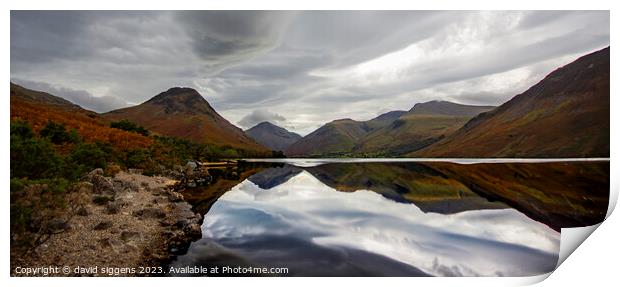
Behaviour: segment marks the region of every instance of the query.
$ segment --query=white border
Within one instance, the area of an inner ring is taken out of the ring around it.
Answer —
[[[137,10],[144,9],[153,10],[214,9],[298,10],[307,9],[340,10],[344,9],[365,10],[407,9],[426,10],[525,10],[534,9],[545,10],[564,9],[587,10],[611,10],[611,44],[616,43],[618,22],[615,18],[617,5],[613,1],[583,0],[548,1],[532,0],[510,1],[459,0],[419,1],[399,1],[389,0],[361,2],[349,0],[345,1],[323,0],[305,1],[283,1],[273,0],[245,1],[235,0],[198,2],[182,0],[168,1],[130,1],[115,0],[91,2],[70,0],[44,1],[24,0],[20,1],[2,1],[3,11],[0,17],[4,45],[0,45],[4,61],[5,95],[0,110],[5,120],[1,122],[3,134],[8,135],[9,120],[9,105],[8,96],[10,73],[9,35],[10,31],[10,9],[73,10],[83,9],[87,10],[106,9]],[[158,286],[169,286],[173,284],[201,284],[229,286],[233,285],[258,285],[281,286],[327,284],[327,286],[350,284],[365,286],[378,284],[403,285],[421,284],[439,286],[497,286],[529,284],[542,280],[547,277],[506,279],[498,278],[324,278],[287,278],[283,279],[263,278],[210,278],[206,280],[199,278],[102,278],[93,280],[78,278],[65,279],[61,278],[9,278],[9,208],[9,194],[8,190],[9,176],[9,139],[5,135],[1,141],[2,182],[6,188],[0,199],[3,207],[2,230],[2,263],[0,269],[3,286],[28,286],[32,285],[57,286],[82,286],[86,284],[94,286],[108,286],[112,284],[123,284]],[[617,282],[619,220],[617,215],[611,215],[566,261],[541,286],[564,286],[584,285],[588,286],[613,285]],[[618,132],[613,128],[618,126],[618,113],[617,87],[612,83],[611,90],[611,144],[611,175],[620,174],[617,163],[618,155]],[[616,54],[611,52],[611,69],[612,79],[618,65]],[[611,183],[612,193],[618,194],[618,177],[612,176]]]

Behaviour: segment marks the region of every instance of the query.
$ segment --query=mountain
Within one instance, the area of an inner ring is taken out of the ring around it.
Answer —
[[[332,156],[349,153],[355,146],[371,129],[366,122],[362,122],[349,119],[342,119],[333,121],[322,126],[318,129],[299,140],[287,148],[284,152],[287,156]]]
[[[418,157],[600,157],[609,157],[610,137],[610,47],[584,56],[571,63],[552,72],[541,81],[524,92],[516,96],[496,109],[476,116],[453,134],[426,148],[407,155]]]
[[[96,115],[96,113],[85,109],[67,100],[57,96],[55,96],[45,92],[32,90],[28,89],[14,83],[10,83],[10,91],[11,99],[18,99],[25,102],[32,104],[39,105],[44,105],[52,108],[65,110],[66,111],[77,112],[87,114],[94,116]]]
[[[281,127],[275,125],[268,122],[261,122],[255,126],[245,131],[246,134],[260,144],[272,150],[278,151],[282,151],[303,137],[295,133],[289,131]]]
[[[496,107],[494,106],[480,106],[466,105],[445,101],[430,101],[428,102],[415,104],[413,108],[409,112],[409,114],[424,115],[436,115],[459,116],[472,117],[477,115],[483,112],[486,112]]]
[[[361,154],[371,154],[383,156],[395,156],[418,150],[436,142],[442,139],[455,131],[461,127],[474,116],[493,109],[493,106],[479,106],[465,105],[444,101],[432,101],[428,102],[415,104],[413,108],[396,119],[389,124],[370,133],[363,138],[354,149],[354,153]]]
[[[433,101],[416,104],[410,111],[392,111],[367,121],[356,121],[349,119],[337,120],[327,124],[298,141],[285,150],[285,154],[292,156],[331,156],[350,155],[397,156],[420,149],[442,139],[462,126],[475,115],[493,109],[493,106],[474,106],[464,105],[443,101]]]
[[[75,129],[78,134],[87,142],[94,142],[98,141],[109,142],[112,146],[122,150],[130,147],[135,148],[146,147],[152,142],[149,138],[138,134],[109,127],[108,122],[95,112],[84,109],[77,105],[62,98],[43,92],[28,89],[15,84],[11,83],[10,88],[10,115],[11,121],[27,121],[36,133],[43,128],[50,121],[64,125],[68,129]]]
[[[408,112],[406,111],[396,110],[398,111],[391,111],[380,115],[366,122],[367,126],[372,130],[376,130],[386,126],[393,122],[393,121],[397,119],[404,114]]]
[[[287,156],[336,156],[351,153],[361,140],[371,132],[383,128],[391,123],[407,112],[405,111],[390,111],[367,121],[357,121],[350,119],[342,119],[333,121],[322,126],[318,129],[299,140],[283,151]]]
[[[147,129],[163,135],[178,137],[198,142],[222,146],[227,146],[255,152],[267,153],[268,150],[251,139],[240,129],[229,122],[217,113],[203,97],[195,89],[175,87],[159,94],[140,105],[116,110],[103,114],[105,118],[115,121],[126,119],[143,126]]]

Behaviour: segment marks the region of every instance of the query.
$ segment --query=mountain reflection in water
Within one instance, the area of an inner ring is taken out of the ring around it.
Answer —
[[[525,215],[526,205],[518,205],[518,200],[490,201],[485,198],[502,199],[501,191],[495,196],[481,197],[479,189],[485,185],[472,179],[480,177],[496,185],[507,186],[529,202],[538,196],[520,191],[517,179],[507,184],[497,179],[509,180],[503,175],[493,174],[481,167],[470,167],[477,171],[464,177],[453,175],[465,172],[447,163],[331,163],[317,166],[301,167],[286,164],[275,167],[253,167],[233,187],[218,198],[205,215],[202,239],[192,244],[186,254],[178,257],[171,266],[234,266],[289,267],[289,276],[522,276],[543,274],[552,271],[557,263],[560,235],[557,227],[568,222],[561,217],[548,215],[549,222],[544,224]],[[584,212],[590,214],[603,212],[607,200],[600,190],[608,180],[608,162],[573,166],[558,165],[534,166],[493,166],[490,170],[506,173],[512,171],[511,177],[540,177],[544,184],[555,188],[556,182],[564,182],[578,193],[581,189],[561,176],[573,176],[575,167],[591,181],[589,194],[580,194],[586,201],[600,208]],[[570,188],[563,188],[563,198],[572,200]],[[528,184],[526,190],[533,190],[541,185]],[[557,179],[536,173],[554,173]],[[574,205],[554,202],[557,206]],[[550,221],[560,218],[559,223]]]

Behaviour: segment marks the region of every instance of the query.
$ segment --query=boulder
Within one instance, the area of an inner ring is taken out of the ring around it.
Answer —
[[[116,193],[115,191],[113,182],[110,179],[97,174],[93,174],[89,181],[93,184],[93,193],[97,194],[106,195],[113,195]]]
[[[189,170],[193,171],[198,167],[198,163],[197,162],[193,160],[189,160],[186,164],[185,168],[187,169],[185,170]]]

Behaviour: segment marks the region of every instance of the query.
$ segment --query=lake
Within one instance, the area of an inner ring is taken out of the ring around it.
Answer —
[[[530,276],[550,272],[555,268],[559,252],[561,228],[595,224],[603,220],[607,209],[609,193],[609,162],[605,160],[583,161],[481,161],[341,160],[288,160],[254,160],[239,164],[232,176],[222,177],[209,186],[186,190],[183,194],[196,211],[204,214],[202,239],[192,243],[184,254],[179,255],[169,266],[244,267],[288,268],[286,274],[270,274],[278,276]],[[261,275],[265,274],[220,274],[224,276]]]

